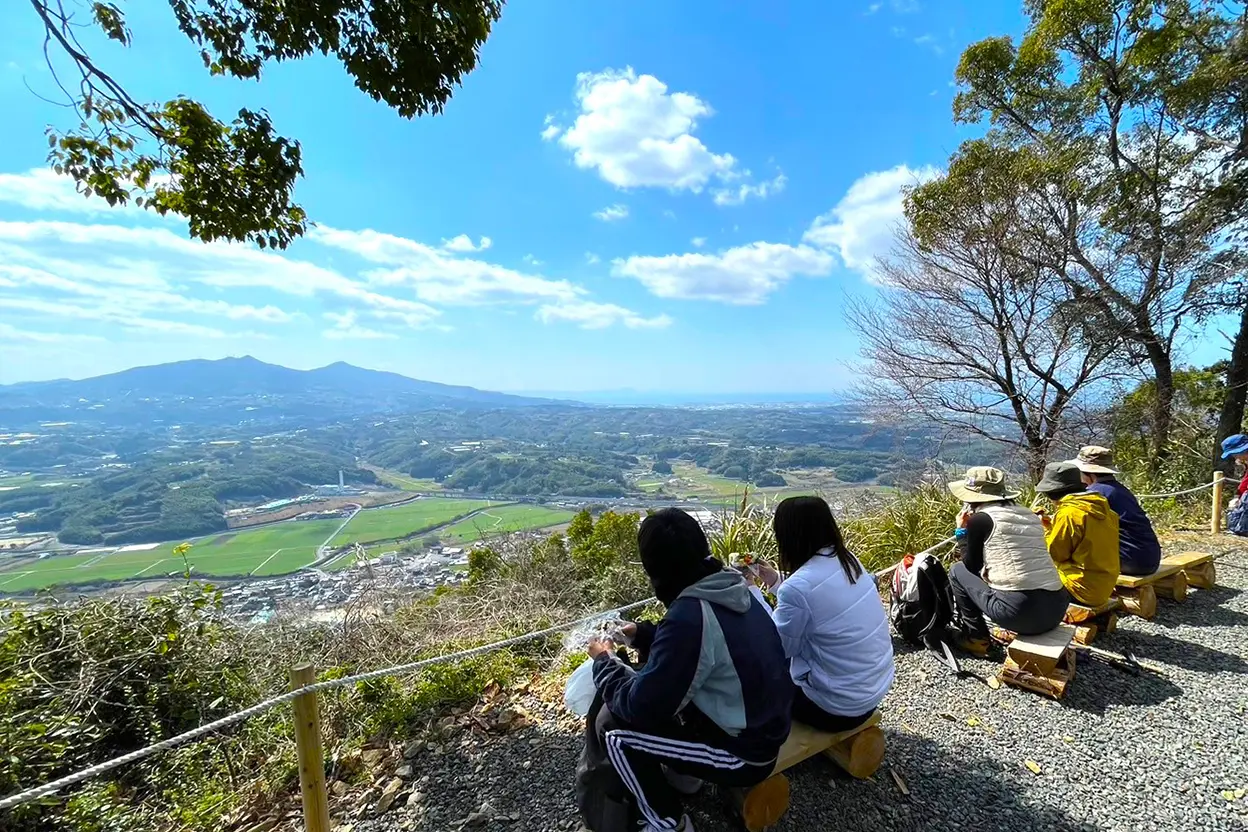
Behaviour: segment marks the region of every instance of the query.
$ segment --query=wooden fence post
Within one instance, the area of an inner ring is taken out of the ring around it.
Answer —
[[[1222,531],[1223,515],[1223,488],[1224,472],[1220,471],[1215,471],[1212,495],[1212,507],[1211,530],[1214,535],[1218,534]]]
[[[324,766],[324,755],[320,723],[319,708],[316,693],[300,695],[293,701],[294,723],[305,826],[306,832],[330,832],[329,814]],[[292,690],[304,687],[316,681],[316,672],[312,665],[306,664],[291,669],[290,680]]]

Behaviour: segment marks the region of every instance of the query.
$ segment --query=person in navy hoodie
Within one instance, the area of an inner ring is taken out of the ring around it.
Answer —
[[[1120,574],[1137,576],[1153,574],[1159,567],[1162,555],[1161,546],[1150,520],[1133,493],[1126,485],[1117,480],[1111,450],[1098,446],[1084,446],[1071,462],[1078,468],[1087,490],[1105,496],[1111,510],[1119,516],[1119,542]]]
[[[692,791],[704,780],[730,787],[751,787],[769,777],[789,731],[793,686],[780,637],[766,609],[750,592],[745,578],[713,558],[705,535],[694,517],[670,507],[647,517],[639,527],[638,542],[643,566],[666,613],[657,625],[640,621],[624,629],[645,661],[639,672],[623,662],[608,639],[589,644],[596,686],[604,705],[596,724],[612,766],[634,799],[644,830],[693,830],[688,816],[683,814],[680,791]]]

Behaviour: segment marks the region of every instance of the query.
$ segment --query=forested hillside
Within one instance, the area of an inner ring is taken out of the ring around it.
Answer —
[[[179,448],[148,458],[131,468],[112,470],[58,487],[26,488],[0,493],[0,514],[34,511],[34,516],[21,519],[16,526],[20,532],[56,532],[63,543],[82,544],[153,542],[206,534],[226,528],[225,509],[232,502],[256,502],[298,495],[313,485],[337,482],[339,469],[350,483],[374,483],[374,473],[357,467],[352,456],[282,444],[243,444],[236,446]]]

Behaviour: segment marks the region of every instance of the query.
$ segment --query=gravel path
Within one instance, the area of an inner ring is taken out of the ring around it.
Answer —
[[[884,708],[888,747],[883,768],[869,781],[853,781],[820,757],[788,771],[793,787],[792,808],[777,830],[789,832],[841,829],[921,830],[1248,830],[1248,608],[1248,546],[1231,539],[1191,536],[1174,542],[1170,551],[1221,549],[1217,589],[1190,592],[1184,605],[1162,600],[1154,622],[1122,618],[1117,632],[1096,642],[1103,649],[1132,654],[1159,673],[1136,675],[1080,656],[1076,678],[1060,704],[1007,686],[997,690],[976,679],[957,679],[929,654],[899,649],[897,679]],[[578,829],[571,784],[579,746],[579,721],[530,694],[521,703],[536,718],[533,726],[501,736],[462,730],[433,751],[425,749],[410,760],[413,770],[402,791],[420,793],[409,808],[404,794],[384,816],[350,821],[354,832],[477,829],[541,832]],[[725,832],[742,828],[713,790],[707,790],[691,807],[698,832]],[[1000,669],[998,659],[964,661],[963,668],[986,677]],[[910,791],[905,796],[890,772],[897,772]]]

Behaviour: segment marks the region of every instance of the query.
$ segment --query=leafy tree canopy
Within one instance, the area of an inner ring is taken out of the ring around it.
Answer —
[[[77,34],[85,24],[63,0],[29,0],[46,29],[48,44],[64,53],[76,76],[73,80],[56,78],[81,122],[66,133],[49,127],[49,159],[57,172],[72,176],[81,194],[101,197],[111,205],[134,204],[185,218],[191,235],[202,240],[251,241],[262,247],[284,248],[307,229],[307,212],[293,201],[294,183],[303,174],[300,143],[277,133],[266,112],[243,109],[229,122],[218,119],[198,102],[182,96],[163,103],[143,103],[88,55]],[[478,51],[501,14],[504,0],[167,0],[184,35],[197,47],[208,73],[258,81],[266,64],[321,54],[337,57],[360,90],[409,117],[440,112],[463,77],[477,65]],[[128,47],[134,39],[120,6],[100,0],[88,4],[92,22],[111,40]]]

